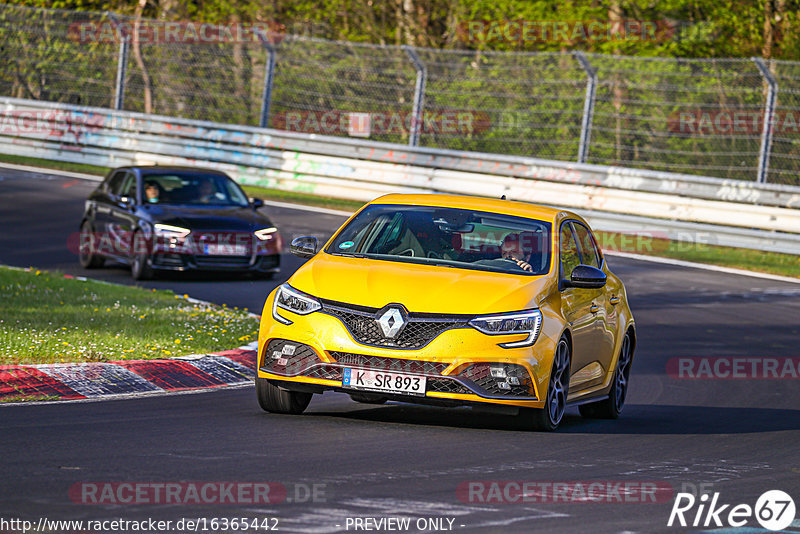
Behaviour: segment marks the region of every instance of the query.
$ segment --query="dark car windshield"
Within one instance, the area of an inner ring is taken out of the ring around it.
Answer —
[[[549,272],[551,224],[547,222],[520,217],[461,209],[402,205],[371,205],[359,213],[338,235],[326,251],[331,254],[363,257],[392,261],[430,264],[461,268],[529,275],[541,275]]]
[[[143,190],[142,201],[146,204],[174,204],[220,206],[248,206],[247,198],[235,182],[226,176],[212,173],[164,171],[163,173],[148,173],[143,176]]]

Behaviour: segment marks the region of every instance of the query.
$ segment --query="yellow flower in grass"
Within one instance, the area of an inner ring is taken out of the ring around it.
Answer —
[[[175,338],[174,343],[179,344],[181,343],[181,339],[176,339]]]

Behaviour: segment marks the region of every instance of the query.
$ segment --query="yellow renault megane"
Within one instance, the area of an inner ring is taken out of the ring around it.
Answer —
[[[309,259],[291,278],[268,296],[260,324],[256,386],[259,405],[268,412],[300,414],[316,392],[340,391],[363,403],[380,403],[390,400],[446,406],[476,406],[520,413],[535,429],[550,430],[557,428],[568,405],[578,405],[583,417],[618,418],[625,400],[636,340],[634,323],[622,282],[610,271],[587,223],[573,212],[510,201],[451,195],[387,195],[372,201],[350,218],[318,252],[315,237],[299,237],[292,242],[292,253]]]

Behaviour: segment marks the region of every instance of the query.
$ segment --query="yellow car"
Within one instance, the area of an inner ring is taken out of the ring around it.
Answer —
[[[568,211],[512,201],[452,195],[387,195],[372,201],[351,217],[318,252],[315,237],[299,237],[292,242],[291,252],[309,260],[267,298],[261,320],[258,345],[257,398],[264,411],[302,414],[314,394],[337,390],[365,403],[382,403],[388,400],[446,406],[469,406],[495,409],[525,417],[535,429],[557,429],[568,405],[577,405],[584,417],[617,418],[625,400],[636,339],[634,322],[621,280],[611,273],[588,225],[581,217]]]

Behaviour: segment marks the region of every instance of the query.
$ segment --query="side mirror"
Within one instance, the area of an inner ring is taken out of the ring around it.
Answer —
[[[264,202],[262,199],[256,198],[252,198],[251,201],[251,205],[254,210],[256,210],[264,206]]]
[[[570,287],[588,289],[597,289],[605,286],[607,279],[606,274],[600,269],[587,265],[582,264],[575,267],[572,272],[569,280],[563,280],[564,287]]]
[[[303,237],[298,237],[292,240],[290,247],[291,253],[301,258],[311,258],[317,253],[317,241],[316,237],[310,236],[301,236]]]
[[[125,196],[121,196],[119,199],[119,203],[121,207],[129,208],[133,206],[134,205],[134,201],[131,197]]]

